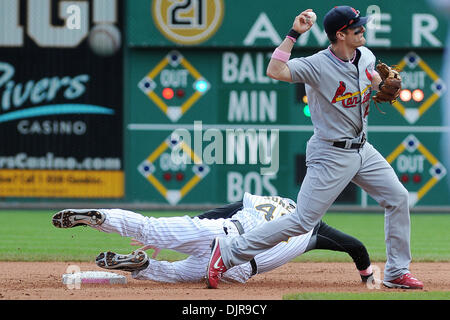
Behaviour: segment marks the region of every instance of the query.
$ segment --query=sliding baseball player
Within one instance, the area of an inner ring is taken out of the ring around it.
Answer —
[[[167,282],[193,282],[203,280],[210,255],[210,243],[217,236],[232,237],[250,231],[256,227],[277,219],[285,215],[291,215],[295,209],[296,203],[288,198],[259,196],[246,193],[242,201],[209,211],[193,218],[186,216],[161,218],[147,217],[137,213],[120,209],[69,209],[58,212],[53,217],[52,221],[55,227],[66,228],[87,225],[104,232],[121,234],[121,236],[133,238],[133,244],[141,243],[146,246],[127,255],[123,255],[112,252],[102,252],[96,259],[96,264],[102,268],[131,271],[134,279]],[[293,237],[256,257],[247,263],[229,269],[221,279],[230,282],[245,282],[256,274],[270,271],[288,262],[294,258],[310,250],[317,249],[324,249],[347,252],[352,258],[364,282],[372,276],[369,256],[364,245],[358,240],[329,226],[321,220],[310,232],[297,237]],[[189,255],[186,259],[174,262],[160,261],[148,257],[145,250],[149,248],[160,249],[170,249]]]

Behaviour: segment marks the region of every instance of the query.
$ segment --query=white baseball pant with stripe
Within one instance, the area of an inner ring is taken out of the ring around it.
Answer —
[[[185,260],[171,262],[149,259],[149,266],[144,270],[132,273],[133,278],[144,280],[151,280],[163,282],[190,282],[201,281],[204,277],[210,254],[210,245],[214,238],[220,236],[226,236],[224,228],[226,228],[228,236],[233,237],[239,235],[236,225],[229,219],[218,219],[214,220],[194,218],[188,216],[160,218],[148,217],[131,211],[119,209],[98,209],[106,215],[105,221],[99,226],[94,228],[109,233],[117,233],[125,237],[132,237],[144,244],[150,244],[159,248],[171,249],[189,255]],[[292,238],[255,257],[258,273],[263,273],[274,269],[288,262],[305,251],[311,237],[312,231],[304,235]],[[262,197],[246,194],[244,198],[244,209],[235,214],[232,219],[239,220],[246,233],[252,228],[267,221],[267,212],[275,213],[270,218],[276,218],[276,211],[271,209],[278,205],[274,202],[265,201],[266,197]],[[252,275],[252,268],[249,262],[229,269],[221,279],[228,281],[246,282]],[[261,200],[260,203],[266,203],[270,206],[262,207],[263,211],[258,211],[254,209],[248,199]]]

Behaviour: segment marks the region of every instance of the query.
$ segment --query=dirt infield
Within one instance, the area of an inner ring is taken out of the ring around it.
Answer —
[[[367,292],[371,290],[361,283],[353,263],[289,263],[271,272],[256,276],[245,284],[222,284],[218,290],[208,290],[203,283],[162,284],[150,281],[140,281],[132,279],[127,272],[116,272],[127,276],[128,283],[124,285],[113,285],[83,284],[80,289],[69,289],[62,282],[62,277],[69,265],[78,265],[82,271],[104,271],[92,263],[44,262],[0,262],[0,300],[43,300],[85,300],[90,299],[121,300],[129,299],[138,300],[250,300],[280,300],[284,294],[302,292]],[[411,267],[413,274],[423,281],[426,291],[450,291],[450,263],[413,263]],[[382,269],[385,266],[381,263],[374,264]],[[392,290],[382,287],[378,290]]]

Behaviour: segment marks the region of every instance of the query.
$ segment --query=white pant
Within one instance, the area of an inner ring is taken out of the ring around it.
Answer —
[[[149,259],[149,267],[144,270],[132,273],[133,278],[143,280],[151,280],[163,282],[191,282],[203,280],[210,255],[210,244],[216,236],[225,236],[224,227],[226,227],[229,235],[236,236],[238,232],[234,224],[229,220],[221,219],[213,220],[194,218],[187,216],[163,218],[146,217],[130,211],[119,209],[100,209],[106,216],[104,223],[95,229],[110,233],[117,233],[125,237],[132,237],[144,244],[150,244],[160,248],[171,249],[191,256],[183,260],[171,262]],[[247,263],[227,271],[222,280],[229,281],[246,282],[251,276],[251,263]]]

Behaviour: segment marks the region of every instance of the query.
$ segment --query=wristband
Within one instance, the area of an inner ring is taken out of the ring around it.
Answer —
[[[277,48],[276,48],[274,52],[273,53],[271,58],[274,59],[281,61],[285,63],[289,60],[291,54],[283,51]]]
[[[299,33],[293,29],[292,29],[288,32],[287,36],[290,37],[294,38],[296,40],[299,38],[300,34],[301,33]]]
[[[366,268],[368,269],[362,270],[359,271],[361,275],[366,276],[368,276],[372,274],[373,272],[371,265],[368,266],[370,267]]]
[[[296,43],[297,39],[291,36],[287,35],[286,38],[288,38],[292,41],[294,42],[292,43]]]

